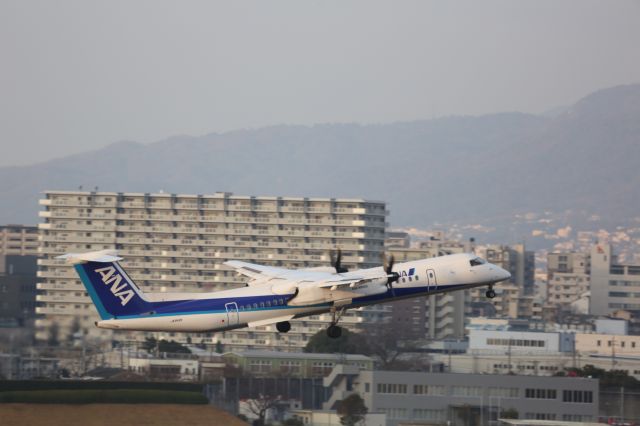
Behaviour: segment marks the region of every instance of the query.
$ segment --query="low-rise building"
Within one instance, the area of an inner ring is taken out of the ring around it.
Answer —
[[[544,352],[548,353],[571,352],[575,351],[575,334],[568,332],[542,332],[520,331],[500,330],[493,327],[484,329],[477,329],[473,328],[469,329],[469,351],[475,353],[488,352],[499,352],[504,353],[505,351],[518,352]]]
[[[289,413],[292,418],[300,419],[305,426],[334,426],[341,425],[340,417],[335,410],[291,410]],[[376,413],[368,412],[364,417],[363,424],[367,426],[385,426],[387,422],[385,413]]]
[[[332,395],[324,405],[324,409],[334,409],[337,403],[352,393],[359,393],[370,411],[386,413],[388,426],[394,426],[414,421],[454,425],[483,424],[496,425],[503,412],[509,411],[522,419],[535,419],[581,421],[595,421],[598,415],[599,391],[598,380],[586,378],[548,377],[513,375],[432,373],[388,371],[360,371],[352,367],[340,365],[324,380],[324,386],[332,388]]]
[[[59,374],[59,362],[58,358],[25,355],[0,353],[0,378],[14,380],[25,380],[41,378],[57,378]]]
[[[289,352],[270,351],[264,350],[254,350],[252,351],[232,352],[223,355],[227,362],[244,372],[253,376],[267,376],[280,375],[284,377],[300,377],[304,378],[323,377],[330,373],[336,365],[348,365],[364,369],[372,369],[374,365],[374,359],[363,355],[343,354],[332,354]]]
[[[186,354],[163,354],[163,357],[131,356],[128,360],[128,370],[140,375],[145,376],[152,380],[165,380],[170,381],[174,380],[185,381],[199,381],[199,370],[200,364],[198,360],[195,356]]]
[[[637,356],[640,362],[640,336],[635,336],[593,333],[588,334],[582,333],[576,333],[575,338],[576,350],[582,354],[596,354],[610,356]],[[640,364],[637,367],[640,368]]]

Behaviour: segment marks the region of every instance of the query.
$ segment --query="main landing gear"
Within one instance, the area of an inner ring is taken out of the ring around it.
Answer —
[[[337,324],[345,311],[344,307],[337,311],[337,308],[334,306],[331,307],[332,320],[330,325],[326,331],[328,337],[333,338],[339,338],[342,334],[342,328],[339,326]]]
[[[492,299],[496,297],[496,293],[493,289],[493,286],[489,286],[489,287],[485,294],[487,298]]]
[[[289,321],[284,321],[276,323],[276,327],[279,332],[283,333],[287,333],[291,329],[291,325]]]

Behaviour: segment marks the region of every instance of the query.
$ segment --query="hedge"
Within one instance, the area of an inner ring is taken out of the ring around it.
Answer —
[[[163,390],[202,392],[203,387],[199,384],[189,383],[155,382],[134,382],[102,381],[52,380],[0,380],[0,393],[4,391],[56,390],[98,390],[121,389],[142,389]]]
[[[21,391],[6,391],[0,392],[0,403],[44,403],[77,404],[102,403],[116,403],[139,404],[149,403],[194,404],[207,404],[208,400],[205,396],[198,392],[140,389],[136,390],[126,389],[111,389],[107,390],[43,390]]]

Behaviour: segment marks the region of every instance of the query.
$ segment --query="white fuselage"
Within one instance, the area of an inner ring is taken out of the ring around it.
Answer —
[[[388,289],[385,280],[372,281],[368,284],[345,291],[340,289],[324,290],[325,299],[316,303],[297,305],[292,301],[298,294],[305,283],[312,283],[316,273],[309,271],[294,271],[285,279],[273,279],[240,288],[212,293],[147,294],[148,301],[174,303],[181,300],[170,312],[141,315],[102,320],[96,323],[99,327],[113,329],[155,331],[208,332],[268,324],[328,312],[333,309],[352,308],[402,299],[489,285],[509,278],[510,274],[498,266],[488,263],[474,265],[469,262],[476,256],[468,254],[457,254],[396,264],[392,269],[401,277]],[[384,276],[384,272],[380,267],[337,275],[347,277],[351,274],[376,274]],[[288,285],[292,289],[288,292],[281,290]]]

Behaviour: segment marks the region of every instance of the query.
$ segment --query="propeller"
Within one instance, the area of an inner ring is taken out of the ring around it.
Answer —
[[[392,271],[395,260],[393,255],[389,256],[388,262],[386,255],[382,252],[382,258],[383,268],[387,276],[387,283],[386,285],[389,290],[391,290],[392,295],[395,296],[393,286],[393,282],[397,282],[401,276],[396,272]]]
[[[338,274],[340,273],[344,273],[349,272],[347,268],[341,265],[342,255],[341,249],[338,248],[336,254],[332,249],[329,254],[330,256],[331,266],[333,266]]]

